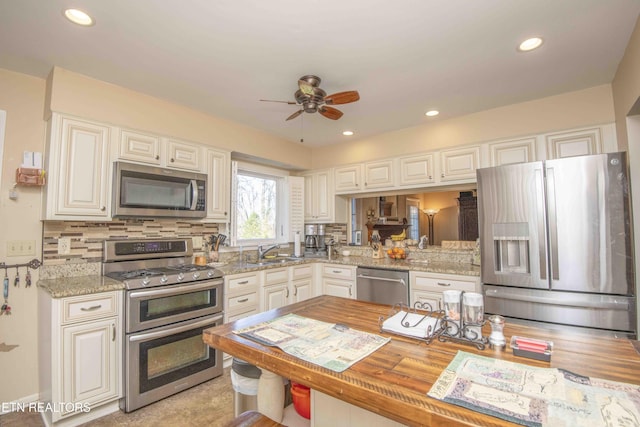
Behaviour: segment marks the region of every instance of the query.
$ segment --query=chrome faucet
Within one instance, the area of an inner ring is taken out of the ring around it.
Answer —
[[[275,245],[270,246],[265,249],[263,249],[262,245],[259,245],[257,250],[258,252],[258,260],[262,260],[268,252],[274,249],[279,249],[281,245],[277,244],[273,244]]]

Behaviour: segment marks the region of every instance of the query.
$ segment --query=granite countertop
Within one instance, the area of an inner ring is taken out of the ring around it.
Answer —
[[[38,281],[37,286],[50,294],[54,298],[60,298],[98,293],[124,289],[125,287],[123,283],[105,276],[97,275],[87,275],[85,276],[66,277],[49,279],[42,279]]]
[[[470,276],[480,276],[480,267],[470,263],[423,260],[417,259],[413,260],[393,260],[388,258],[374,259],[367,256],[338,256],[331,260],[324,258],[303,258],[259,266],[250,264],[230,263],[217,267],[226,275],[238,274],[246,272],[280,268],[295,265],[314,263],[339,264],[343,265],[413,271]],[[123,283],[94,272],[95,268],[86,270],[89,274],[73,276],[53,277],[49,274],[39,280],[37,286],[47,292],[54,298],[59,298],[125,289]],[[59,271],[64,275],[66,271]]]
[[[473,276],[480,276],[480,266],[474,265],[470,263],[420,260],[407,261],[403,260],[392,260],[387,257],[378,259],[374,259],[366,256],[338,256],[331,260],[324,258],[306,258],[279,263],[275,263],[268,265],[255,266],[250,264],[232,263],[217,267],[227,275],[236,274],[245,272],[279,268],[294,265],[310,263],[318,263],[337,264],[364,267],[382,268],[386,269],[420,271],[434,273]]]

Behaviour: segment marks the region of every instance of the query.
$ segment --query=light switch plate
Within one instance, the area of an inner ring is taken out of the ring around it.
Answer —
[[[35,255],[35,240],[17,240],[13,241],[7,241],[7,257],[20,256],[24,256]]]
[[[67,255],[71,253],[71,238],[67,237],[62,237],[58,238],[58,254],[63,255]]]

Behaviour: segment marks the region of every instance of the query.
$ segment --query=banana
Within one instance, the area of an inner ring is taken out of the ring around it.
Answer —
[[[405,239],[406,237],[406,231],[407,230],[403,229],[402,233],[393,235],[390,236],[391,240],[396,241],[401,241]]]

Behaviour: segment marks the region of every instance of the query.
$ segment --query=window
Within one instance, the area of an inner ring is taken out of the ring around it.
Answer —
[[[233,245],[254,245],[286,242],[287,228],[285,221],[287,215],[284,201],[286,197],[286,172],[274,169],[242,162],[233,162],[233,207],[231,230]]]

